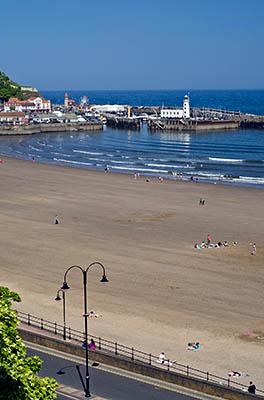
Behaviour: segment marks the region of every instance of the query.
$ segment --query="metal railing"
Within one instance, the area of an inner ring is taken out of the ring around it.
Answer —
[[[103,338],[88,334],[89,341],[92,337],[96,344],[96,349],[119,356],[125,357],[130,360],[139,362],[160,368],[169,372],[176,372],[189,377],[216,384],[230,388],[245,391],[247,391],[247,386],[238,382],[233,381],[232,379],[218,376],[192,367],[188,365],[184,365],[172,360],[166,359],[163,364],[160,360],[158,356],[148,353],[143,352],[132,347],[128,347],[115,342],[110,341]],[[28,325],[51,333],[63,337],[66,332],[66,340],[76,341],[82,345],[85,343],[85,333],[65,326],[65,332],[64,331],[64,326],[32,315],[24,312],[18,311],[18,320],[23,323]],[[264,390],[257,389],[257,394],[264,397]]]

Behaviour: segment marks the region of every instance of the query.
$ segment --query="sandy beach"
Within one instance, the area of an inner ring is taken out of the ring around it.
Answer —
[[[262,376],[264,336],[263,261],[264,255],[263,214],[264,190],[241,187],[173,181],[160,181],[152,177],[148,183],[144,177],[135,180],[134,176],[90,171],[82,169],[41,164],[1,156],[3,162],[0,166],[1,185],[0,242],[1,285],[7,286],[20,294],[23,300],[18,309],[52,321],[62,322],[61,304],[53,300],[62,283],[64,272],[71,264],[85,266],[94,261],[100,261],[105,265],[109,283],[100,284],[101,272],[96,266],[89,273],[89,308],[103,317],[89,320],[90,333],[157,355],[162,351],[171,359],[224,377],[232,370],[246,372],[251,376],[238,381],[247,384],[252,379],[258,388],[264,388]],[[83,330],[81,274],[76,270],[69,273],[68,283],[71,288],[67,296],[67,325]],[[213,243],[220,241],[239,242],[236,247],[204,249],[194,249],[194,244],[206,240],[209,233]],[[189,341],[199,341],[204,348],[194,352],[186,351]],[[257,255],[252,257],[250,243],[257,243]],[[205,207],[198,204],[201,197],[206,199]],[[60,224],[54,224],[56,214]]]

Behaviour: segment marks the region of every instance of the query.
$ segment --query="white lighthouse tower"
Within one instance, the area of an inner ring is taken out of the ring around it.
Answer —
[[[188,95],[186,95],[184,96],[183,107],[183,118],[185,119],[189,119],[190,117],[190,99]]]

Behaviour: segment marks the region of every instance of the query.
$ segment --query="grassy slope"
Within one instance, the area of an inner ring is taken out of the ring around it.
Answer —
[[[30,97],[32,96],[36,97],[41,95],[37,92],[31,91],[29,87],[29,90],[22,90],[20,85],[13,81],[4,73],[0,71],[0,102],[6,101],[11,97],[17,97],[21,100],[26,100]]]

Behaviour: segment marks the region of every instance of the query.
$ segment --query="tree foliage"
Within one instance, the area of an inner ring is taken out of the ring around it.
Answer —
[[[34,93],[30,91],[30,87],[28,91],[23,90],[22,92],[21,87],[21,86],[11,80],[10,79],[6,74],[0,71],[0,103],[3,102],[8,101],[10,97],[16,97],[20,100],[24,100],[28,99],[31,95],[37,96],[40,94],[35,92]]]
[[[41,368],[42,362],[39,357],[35,356],[26,358],[26,348],[16,329],[18,323],[17,316],[17,312],[11,308],[13,302],[20,302],[22,298],[16,293],[11,291],[5,287],[0,287],[0,399],[5,400],[30,400],[34,399],[39,400],[51,400],[56,398],[55,390],[58,386],[57,382],[53,379],[48,377],[42,378],[38,377],[38,373]]]

